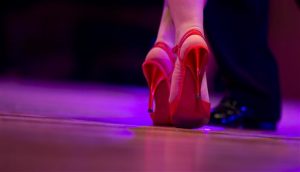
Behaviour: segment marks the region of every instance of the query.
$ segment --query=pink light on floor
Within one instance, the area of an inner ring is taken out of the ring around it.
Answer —
[[[152,122],[147,111],[148,91],[147,87],[128,87],[98,84],[58,83],[43,83],[23,81],[6,81],[2,80],[0,83],[0,114],[17,115],[65,119],[70,119],[128,125],[139,127],[142,126],[152,126]],[[283,105],[282,118],[278,126],[278,131],[274,132],[278,135],[282,135],[296,137],[300,137],[300,101],[294,100],[284,100]],[[196,130],[207,133],[214,132],[220,132],[225,129],[221,127],[205,126]],[[218,101],[218,97],[212,97],[212,101],[213,107]]]

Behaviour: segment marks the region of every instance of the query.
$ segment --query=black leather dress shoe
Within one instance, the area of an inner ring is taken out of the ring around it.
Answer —
[[[219,105],[214,108],[211,112],[211,115],[209,124],[211,125],[215,125],[234,128],[256,129],[261,130],[276,130],[276,122],[272,121],[257,119],[254,116],[255,113],[257,113],[254,109],[234,99],[230,98],[223,98]]]

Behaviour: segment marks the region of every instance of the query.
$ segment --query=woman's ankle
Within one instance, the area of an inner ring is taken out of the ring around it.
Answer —
[[[194,29],[199,30],[204,36],[204,32],[203,25],[197,24],[198,25],[192,24],[183,24],[181,27],[176,30],[176,36],[175,40],[176,44],[178,44],[182,38],[184,34],[186,34],[189,30]]]

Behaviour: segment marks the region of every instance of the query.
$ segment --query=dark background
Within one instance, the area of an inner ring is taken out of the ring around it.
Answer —
[[[141,65],[147,52],[155,40],[155,37],[160,20],[162,5],[162,1],[123,1],[119,0],[115,1],[84,0],[70,1],[60,1],[47,0],[43,1],[11,1],[1,2],[1,20],[0,41],[1,54],[0,69],[1,75],[8,76],[47,80],[60,80],[93,81],[128,84],[136,84],[140,85],[145,83],[141,71]]]
[[[148,51],[153,45],[159,24],[163,4],[163,0],[149,0],[145,1],[137,0],[118,0],[110,1],[90,0],[62,1],[48,0],[40,1],[36,0],[28,1],[5,0],[0,2],[0,77],[35,79],[40,80],[63,81],[104,82],[117,84],[146,85],[141,70],[141,65]],[[281,85],[284,97],[293,98],[300,98],[300,82],[299,78],[300,68],[300,9],[295,0],[271,0],[270,7],[269,40],[270,46],[279,64]],[[217,68],[213,61],[208,68],[210,91],[220,85],[215,83],[215,72]]]

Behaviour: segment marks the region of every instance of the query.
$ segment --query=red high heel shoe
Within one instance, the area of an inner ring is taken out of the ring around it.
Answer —
[[[192,29],[187,32],[184,35],[177,46],[173,49],[179,58],[177,59],[182,67],[183,70],[181,70],[183,77],[183,79],[179,86],[179,93],[174,100],[170,102],[171,114],[172,122],[176,127],[187,128],[193,128],[200,127],[208,123],[210,116],[210,103],[205,101],[201,100],[201,90],[202,80],[205,72],[205,68],[208,62],[208,50],[207,45],[200,42],[194,45],[188,47],[183,53],[183,57],[180,57],[181,53],[181,49],[184,42],[191,36],[196,35],[200,36],[204,39],[203,35],[200,31],[195,29]]]
[[[148,85],[150,89],[149,101],[148,110],[152,119],[154,125],[165,126],[170,126],[172,125],[170,117],[169,99],[170,87],[171,76],[174,68],[175,58],[171,48],[166,44],[162,42],[157,42],[153,48],[160,48],[166,52],[168,56],[167,60],[164,58],[147,58],[143,64],[142,67],[144,75],[147,81]]]

